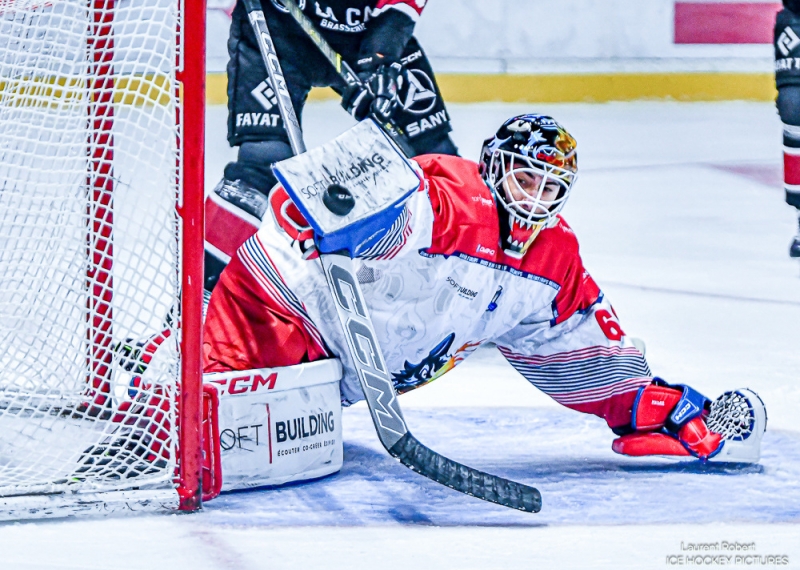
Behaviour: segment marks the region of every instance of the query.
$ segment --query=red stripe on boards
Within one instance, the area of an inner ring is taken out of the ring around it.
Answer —
[[[777,12],[782,9],[782,3],[748,2],[676,2],[674,14],[674,44],[770,44],[773,39],[773,29]]]

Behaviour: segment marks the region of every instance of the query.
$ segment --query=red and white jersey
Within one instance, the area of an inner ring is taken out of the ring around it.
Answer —
[[[624,335],[608,301],[582,265],[576,236],[563,219],[541,232],[522,260],[506,256],[500,246],[499,223],[495,203],[474,162],[452,156],[432,155],[417,158],[427,183],[408,201],[406,209],[387,237],[354,263],[385,359],[400,393],[437,378],[460,363],[481,344],[492,342],[525,378],[565,406],[604,417],[612,427],[629,424],[631,404],[639,387],[651,382],[651,373],[643,356]],[[298,247],[273,220],[267,220],[257,234],[238,251],[243,263],[269,296],[281,296],[312,337],[319,339],[321,352],[327,349],[342,360],[346,373],[341,385],[343,401],[349,404],[363,397],[319,262],[303,259]]]

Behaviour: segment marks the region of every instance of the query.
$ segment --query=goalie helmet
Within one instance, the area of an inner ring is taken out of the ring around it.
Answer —
[[[493,192],[499,215],[502,245],[506,254],[518,258],[523,257],[541,230],[557,222],[556,215],[564,206],[577,176],[576,141],[562,126],[549,116],[534,114],[515,116],[504,122],[495,135],[484,142],[479,165],[480,175]]]

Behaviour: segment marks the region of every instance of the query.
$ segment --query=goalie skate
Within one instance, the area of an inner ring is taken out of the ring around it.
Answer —
[[[738,389],[721,394],[712,404],[710,413],[706,421],[708,428],[713,431],[723,436],[723,443],[721,449],[707,460],[711,462],[748,463],[758,463],[760,456],[761,440],[766,429],[767,419],[766,409],[761,399],[754,391],[747,389]]]

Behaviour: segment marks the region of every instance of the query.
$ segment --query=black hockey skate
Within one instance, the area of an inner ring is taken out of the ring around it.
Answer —
[[[790,257],[795,258],[800,258],[800,228],[797,235],[794,238],[791,244],[789,249],[789,253]],[[798,222],[800,226],[800,218]]]

